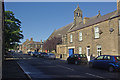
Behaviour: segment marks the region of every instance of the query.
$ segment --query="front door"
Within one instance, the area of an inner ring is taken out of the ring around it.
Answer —
[[[86,52],[87,54],[86,53],[88,61],[90,61],[90,46],[87,46],[86,48]]]
[[[69,56],[70,56],[74,54],[74,49],[72,48],[73,49],[69,49]]]

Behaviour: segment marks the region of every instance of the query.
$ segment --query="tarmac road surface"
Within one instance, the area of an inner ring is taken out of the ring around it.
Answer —
[[[94,68],[89,68],[88,65],[83,64],[81,65],[69,64],[68,65],[66,61],[57,59],[55,60],[51,60],[37,57],[33,57],[26,54],[16,53],[13,54],[15,60],[16,58],[17,62],[24,71],[29,77],[30,78],[32,79],[30,80],[39,80],[46,79],[55,80],[53,79],[59,80],[57,79],[64,80],[71,80],[75,79],[76,80],[76,79],[83,80],[87,79],[92,80],[90,79],[95,80],[118,80],[118,79],[120,80],[119,75],[120,77],[120,72],[113,72],[111,73],[106,70]]]

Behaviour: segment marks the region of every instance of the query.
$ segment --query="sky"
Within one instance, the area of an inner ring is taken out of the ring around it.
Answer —
[[[28,39],[30,40],[31,36],[35,42],[36,41],[47,40],[50,35],[56,30],[73,22],[74,16],[74,11],[77,7],[78,4],[83,13],[83,18],[86,17],[92,17],[97,15],[99,10],[100,10],[101,15],[105,15],[106,14],[114,11],[117,10],[117,3],[115,2],[5,2],[5,10],[8,11],[12,11],[15,15],[15,17],[21,21],[21,30],[23,30],[24,39],[21,40],[21,44],[22,43]]]

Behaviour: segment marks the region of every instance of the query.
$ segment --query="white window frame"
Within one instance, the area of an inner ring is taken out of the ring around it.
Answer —
[[[79,41],[82,41],[82,32],[79,32]]]
[[[97,52],[98,56],[100,56],[102,49],[101,45],[97,45]]]
[[[73,35],[71,33],[70,38],[70,42],[73,42]]]
[[[97,25],[94,29],[95,34],[95,38],[99,38],[99,27]]]
[[[79,54],[82,54],[82,47],[79,47]]]
[[[118,22],[119,23],[118,27],[119,25],[119,35],[120,33],[120,18]]]

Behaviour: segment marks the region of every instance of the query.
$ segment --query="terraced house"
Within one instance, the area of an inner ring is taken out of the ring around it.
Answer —
[[[30,51],[35,52],[33,51],[38,50],[38,52],[42,52],[42,48],[43,44],[42,39],[41,42],[39,42],[33,41],[33,39],[32,37],[29,41],[28,38],[23,44],[19,46],[19,50],[22,50],[23,53],[26,53]],[[21,48],[20,49],[20,47],[21,47]]]
[[[74,12],[74,22],[67,25],[55,31],[51,36],[52,37],[53,37],[57,35],[61,37],[62,39],[62,44],[58,45],[57,46],[57,54],[59,57],[62,56],[62,58],[66,59],[69,56],[73,54],[86,54],[89,61],[92,58],[90,57],[95,57],[101,55],[120,55],[120,1],[118,0],[117,1],[117,10],[115,11],[102,16],[99,10],[98,15],[97,15],[93,17],[84,17],[83,19],[82,11],[78,5]]]

